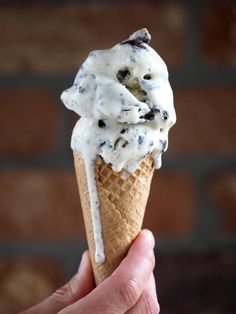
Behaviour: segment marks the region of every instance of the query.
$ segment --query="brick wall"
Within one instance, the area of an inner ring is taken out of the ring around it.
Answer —
[[[152,45],[163,57],[168,64],[178,120],[176,125],[170,133],[170,146],[163,159],[163,167],[154,177],[144,225],[152,230],[157,238],[157,256],[159,260],[157,274],[160,299],[164,313],[200,313],[233,314],[234,299],[232,290],[236,277],[232,266],[236,259],[234,251],[236,240],[236,126],[235,122],[236,106],[236,6],[234,1],[177,1],[133,2],[77,1],[41,1],[2,3],[0,7],[0,136],[0,313],[14,313],[44,298],[66,280],[76,269],[82,252],[86,246],[85,235],[73,166],[72,154],[69,147],[70,137],[76,116],[64,108],[59,98],[62,91],[71,84],[78,67],[90,50],[110,47],[140,27],[146,26],[152,34]]]

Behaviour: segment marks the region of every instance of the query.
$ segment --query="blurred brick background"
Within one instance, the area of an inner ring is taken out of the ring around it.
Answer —
[[[170,134],[170,147],[163,160],[163,167],[154,177],[144,225],[152,230],[157,238],[157,264],[156,275],[161,306],[163,314],[232,314],[236,312],[234,291],[236,287],[235,263],[236,227],[236,58],[236,5],[234,1],[183,1],[109,1],[39,1],[1,1],[0,8],[0,215],[0,314],[13,314],[43,299],[63,283],[76,271],[82,251],[86,248],[85,236],[71,153],[69,146],[71,132],[76,116],[64,108],[60,100],[60,93],[71,85],[76,71],[90,50],[110,47],[125,38],[135,30],[144,26],[152,33],[152,45],[165,60],[169,67],[170,79],[174,92],[178,121]]]

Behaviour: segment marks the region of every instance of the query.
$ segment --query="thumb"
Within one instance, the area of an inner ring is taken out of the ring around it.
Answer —
[[[77,273],[73,276],[71,280],[62,287],[60,288],[50,296],[42,302],[31,308],[21,313],[22,314],[54,314],[77,301],[85,296],[94,289],[95,286],[94,281],[91,263],[89,253],[87,250],[83,254],[79,268]]]

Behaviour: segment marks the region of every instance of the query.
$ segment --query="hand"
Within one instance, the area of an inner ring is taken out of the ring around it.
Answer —
[[[48,298],[41,303],[21,313],[22,314],[75,314],[79,313],[90,314],[95,314],[99,313],[108,314],[137,314],[142,313],[155,314],[159,314],[159,305],[157,300],[155,282],[153,274],[155,259],[153,250],[154,246],[154,239],[152,233],[147,230],[142,230],[132,245],[127,256],[121,263],[114,273],[97,287],[95,287],[90,259],[87,251],[83,254],[80,266],[76,275],[64,286],[58,290]]]

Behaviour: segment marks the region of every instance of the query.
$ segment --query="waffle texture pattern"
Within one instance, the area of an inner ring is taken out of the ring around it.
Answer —
[[[97,285],[107,278],[115,269],[120,263],[126,255],[131,244],[141,230],[146,205],[149,194],[151,182],[154,170],[153,160],[150,155],[142,161],[138,169],[132,174],[124,170],[118,172],[114,172],[111,167],[107,164],[98,156],[95,163],[95,173],[100,205],[99,209],[101,218],[103,238],[105,251],[106,261],[102,264],[97,264],[94,260],[95,245],[94,240],[91,214],[88,188],[84,161],[78,153],[74,153],[74,158],[76,173],[85,225],[88,244],[94,273],[95,281]]]

